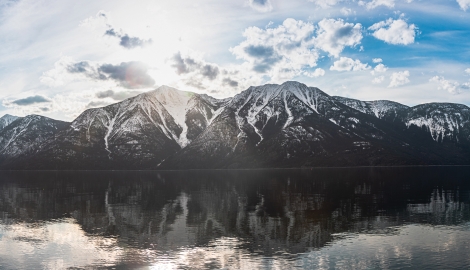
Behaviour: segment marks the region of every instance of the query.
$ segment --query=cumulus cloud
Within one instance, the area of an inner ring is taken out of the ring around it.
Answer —
[[[470,68],[467,68],[466,70],[465,68],[465,72],[468,74],[470,74]]]
[[[371,61],[373,61],[373,63],[381,63],[384,61],[380,58],[375,58]]]
[[[361,6],[365,6],[368,10],[373,9],[380,6],[385,6],[389,8],[393,8],[395,4],[395,0],[373,0],[369,2],[361,1],[360,1],[357,3]]]
[[[342,1],[340,0],[307,0],[310,2],[314,3],[314,4],[323,8],[327,8],[335,5],[340,2]]]
[[[272,0],[248,0],[248,5],[255,10],[261,12],[268,12],[272,10],[273,8],[271,1]]]
[[[135,61],[129,62],[123,62],[119,65],[107,64],[96,64],[85,61],[81,61],[83,62],[71,63],[65,68],[70,73],[81,74],[89,78],[96,80],[112,80],[119,83],[122,87],[131,89],[152,87],[155,83],[154,79],[147,74],[148,68],[144,63]]]
[[[108,14],[106,11],[100,10],[96,15],[85,19],[81,21],[80,20],[79,26],[81,27],[96,28],[96,27],[105,23],[108,22],[109,18]]]
[[[358,71],[370,69],[370,66],[366,63],[362,63],[358,60],[354,60],[350,58],[346,57],[341,57],[340,59],[334,62],[333,66],[330,67],[330,70],[341,71]]]
[[[347,8],[343,7],[344,8],[341,8],[340,12],[345,16],[347,16],[353,13],[352,9]]]
[[[388,69],[384,64],[380,63],[379,64],[375,66],[375,67],[371,72],[372,75],[375,75],[375,73],[382,73],[387,71]]]
[[[388,68],[383,64],[378,64],[374,69],[375,72],[381,72],[379,73],[386,72]]]
[[[275,28],[261,29],[257,27],[248,27],[243,34],[246,39],[237,46],[229,49],[238,59],[243,59],[247,65],[251,66],[252,70],[258,73],[263,73],[280,79],[287,78],[300,74],[303,67],[314,67],[319,57],[318,53],[314,48],[313,37],[315,26],[311,23],[291,19],[286,19],[282,24]]]
[[[63,57],[54,63],[54,68],[43,73],[41,77],[39,78],[40,82],[50,87],[57,87],[62,86],[68,82],[73,80],[73,76],[67,70],[68,66],[73,63],[72,59],[68,57]]]
[[[470,6],[470,0],[457,0],[458,3],[463,11],[466,11]]]
[[[175,73],[179,75],[178,84],[205,91],[206,92],[222,94],[226,97],[226,93],[235,93],[239,90],[255,83],[261,83],[261,80],[253,80],[253,76],[247,72],[239,72],[246,69],[243,65],[225,68],[221,67],[216,64],[205,62],[201,56],[194,52],[178,52],[167,60],[170,66],[174,69]]]
[[[316,77],[320,77],[325,75],[325,70],[322,69],[322,68],[319,68],[315,69],[315,71],[311,72],[309,72],[305,71],[303,74],[309,77],[315,78]]]
[[[154,85],[155,83],[154,79],[150,77],[147,73],[148,69],[146,65],[141,62],[122,62],[120,65],[104,64],[98,67],[98,71],[100,78],[104,75],[108,79],[112,79],[120,83],[123,87],[128,88],[141,88],[150,87]]]
[[[394,20],[390,17],[388,20],[379,22],[374,24],[367,29],[374,31],[372,35],[376,38],[384,41],[387,43],[396,45],[399,44],[406,45],[414,43],[417,27],[413,24],[408,25],[403,19]]]
[[[461,84],[455,81],[446,80],[444,77],[440,76],[434,76],[428,81],[438,83],[438,89],[440,90],[444,90],[452,94],[459,94],[463,91],[461,90],[466,90],[470,89],[470,83],[465,83]]]
[[[119,39],[119,45],[127,49],[132,49],[138,47],[143,47],[152,43],[152,40],[150,39],[147,40],[136,37],[132,37],[127,34],[122,32],[122,30],[117,30],[110,26],[109,27],[108,31],[107,29],[104,35],[115,37]]]
[[[332,19],[322,19],[318,24],[317,36],[315,39],[315,45],[319,48],[333,56],[337,58],[346,46],[350,46],[352,47],[358,45],[361,41],[363,37],[362,32],[362,25],[359,23],[355,24],[351,23],[347,23],[340,19],[336,20]]]
[[[405,70],[407,71],[395,72],[393,73],[390,78],[390,83],[388,87],[397,87],[403,85],[404,85],[410,82],[409,78],[410,74],[408,70]]]
[[[210,80],[216,79],[219,74],[219,68],[215,65],[208,64],[201,61],[197,61],[190,57],[182,57],[180,52],[178,52],[170,59],[171,65],[175,70],[178,75],[190,73],[197,73]]]
[[[245,65],[250,66],[252,71],[270,76],[272,81],[282,81],[303,74],[308,74],[311,76],[321,76],[321,70],[313,73],[304,73],[305,69],[315,67],[320,55],[320,51],[326,52],[330,55],[336,57],[348,46],[353,47],[359,44],[363,38],[362,33],[362,27],[360,23],[355,24],[345,22],[341,19],[336,20],[332,19],[324,19],[319,22],[317,28],[313,23],[296,20],[290,18],[285,20],[282,24],[276,27],[269,26],[265,29],[254,27],[247,28],[244,33],[245,40],[229,50],[238,58],[245,61]]]
[[[56,87],[63,85],[76,80],[90,79],[94,81],[103,81],[115,82],[125,88],[131,89],[152,87],[155,83],[154,79],[148,74],[148,68],[144,63],[136,61],[127,62],[123,62],[117,65],[111,64],[88,61],[83,61],[77,62],[68,57],[63,57],[54,64],[54,68],[48,71],[44,72],[40,79],[41,82],[49,86]]]
[[[50,103],[51,101],[51,100],[45,97],[38,95],[34,95],[36,96],[30,96],[28,97],[7,102],[8,104],[12,104],[20,106],[27,106],[40,103]]]
[[[382,76],[375,77],[372,81],[373,84],[379,84],[383,82],[385,78],[386,77],[382,75]]]
[[[233,80],[230,78],[224,78],[222,81],[224,85],[227,85],[231,87],[236,87],[238,86],[238,82]]]
[[[119,45],[127,49],[132,49],[138,47],[143,47],[152,43],[152,39],[144,39],[137,37],[130,36],[129,34],[125,33],[122,29],[118,29],[114,27],[110,22],[110,17],[107,12],[103,11],[99,11],[97,15],[88,18],[80,22],[78,26],[84,27],[93,28],[91,29],[102,28],[104,25],[107,29],[104,34],[104,36],[108,36],[116,38],[119,42]]]

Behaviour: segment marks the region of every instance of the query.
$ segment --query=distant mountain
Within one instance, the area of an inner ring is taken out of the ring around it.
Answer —
[[[402,121],[409,127],[414,125],[421,128],[430,134],[433,140],[437,142],[449,141],[462,144],[466,144],[470,143],[470,108],[462,104],[442,103],[431,103],[419,105],[410,108]]]
[[[418,105],[411,108],[402,104],[386,100],[372,101],[362,101],[341,97],[333,97],[338,101],[350,107],[365,113],[387,121],[395,122],[405,124],[408,128],[412,126],[420,128],[429,133],[433,140],[440,142],[445,141],[451,141],[465,143],[470,142],[470,108],[465,105],[449,103],[431,103]]]
[[[271,84],[249,88],[232,98],[220,100],[204,95],[181,91],[165,86],[105,107],[87,110],[70,123],[58,122],[55,131],[25,126],[24,130],[42,139],[27,140],[28,150],[21,150],[19,155],[11,155],[0,151],[3,161],[2,168],[31,169],[190,169],[223,168],[298,167],[325,166],[451,164],[470,164],[470,108],[460,104],[434,103],[410,107],[391,101],[364,101],[330,96],[319,89],[296,82],[287,82],[281,85]],[[2,139],[18,145],[17,138],[0,132]],[[16,121],[6,126],[5,131],[15,125]]]
[[[8,163],[9,160],[17,158],[23,158],[28,157],[42,150],[42,144],[45,142],[56,139],[57,133],[69,125],[69,123],[37,115],[30,115],[25,117],[19,118],[12,122],[0,131],[0,154],[1,160]]]
[[[380,119],[395,121],[401,115],[409,109],[409,107],[405,105],[395,102],[386,100],[368,101],[363,101],[337,96],[332,97],[338,101],[344,104],[361,112],[371,115],[375,116]]]

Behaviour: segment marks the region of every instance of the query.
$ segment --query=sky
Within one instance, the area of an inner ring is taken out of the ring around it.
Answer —
[[[0,115],[7,113],[20,116],[39,114],[60,120],[71,121],[86,109],[105,106],[164,85],[171,86],[181,90],[207,94],[219,98],[230,97],[252,86],[293,80],[317,87],[329,94],[364,100],[392,100],[411,106],[431,102],[450,102],[470,105],[470,0],[224,0],[176,0],[172,1],[152,0],[103,0],[85,1],[59,0],[0,0]]]

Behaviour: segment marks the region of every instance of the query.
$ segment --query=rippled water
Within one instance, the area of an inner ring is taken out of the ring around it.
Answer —
[[[365,168],[343,169],[165,172],[0,172],[0,269],[56,269],[77,268],[142,269],[401,269],[470,269],[470,167],[421,167],[417,168]]]

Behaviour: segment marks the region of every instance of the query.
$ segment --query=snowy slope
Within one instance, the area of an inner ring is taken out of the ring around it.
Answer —
[[[423,104],[412,107],[409,107],[395,102],[383,100],[375,101],[363,101],[336,96],[335,99],[344,104],[350,107],[367,114],[376,116],[378,118],[403,124],[407,127],[415,126],[422,129],[430,135],[434,141],[439,142],[445,141],[466,142],[470,142],[470,123],[469,121],[470,117],[469,108],[463,104],[441,103],[435,103]]]
[[[296,82],[286,82],[280,85],[272,84],[251,87],[232,98],[220,100],[204,95],[181,91],[165,86],[105,107],[86,110],[70,124],[55,122],[36,116],[30,116],[14,121],[0,132],[0,146],[4,168],[123,169],[256,168],[271,167],[380,165],[427,164],[470,164],[470,156],[468,152],[470,141],[469,109],[466,105],[441,103],[424,104],[411,108],[393,101],[362,101],[330,96],[319,89]],[[5,163],[10,157],[21,157],[14,162]]]
[[[135,133],[147,128],[152,129],[154,134],[159,134],[166,137],[165,140],[173,141],[183,148],[190,140],[188,137],[188,129],[190,129],[191,116],[194,116],[198,111],[203,117],[203,126],[207,125],[211,120],[214,113],[218,108],[218,104],[213,104],[204,97],[195,93],[180,91],[170,87],[162,86],[157,89],[106,107],[87,110],[74,121],[71,126],[74,131],[85,131],[86,138],[90,138],[90,128],[94,127],[96,132],[100,134],[107,150],[109,150],[109,145],[116,143],[138,143],[139,140],[145,140],[145,138],[135,138]],[[193,112],[189,116],[188,112]]]
[[[43,160],[54,160],[55,165],[62,162],[70,168],[85,168],[89,166],[97,166],[101,168],[150,168],[154,167],[170,155],[176,153],[204,130],[224,103],[203,95],[180,91],[170,87],[163,86],[156,89],[102,108],[96,108],[87,110],[80,115],[64,130],[54,139],[44,143],[43,147],[44,151],[35,158]]]
[[[322,159],[336,155],[340,152],[348,154],[361,150],[373,151],[396,151],[389,145],[400,146],[407,145],[405,136],[387,127],[386,123],[373,115],[366,115],[357,110],[343,104],[317,88],[307,86],[297,82],[287,82],[280,85],[271,84],[256,87],[252,87],[234,97],[201,135],[179,152],[161,164],[162,168],[173,168],[204,167],[209,168],[247,166],[280,166],[288,164],[298,164],[299,160]],[[206,157],[200,162],[193,157]]]
[[[51,119],[43,116],[35,115],[30,115],[19,119],[18,119],[0,131],[0,155],[3,159],[16,157],[21,155],[30,154],[40,150],[42,143],[52,138],[61,130],[68,125],[68,123]]]
[[[371,115],[373,115],[378,118],[382,119],[387,118],[392,120],[399,116],[404,110],[408,110],[409,108],[408,106],[395,102],[386,100],[366,101],[362,101],[354,99],[336,96],[332,97],[342,103],[361,112]]]
[[[21,117],[14,116],[7,114],[6,114],[0,118],[0,131],[4,129],[5,127],[9,125],[16,120],[20,118]]]
[[[434,141],[441,142],[445,141],[466,142],[470,142],[470,108],[462,104],[444,103],[429,103],[412,107],[408,112],[406,116],[403,120],[407,127],[416,126],[426,130],[431,136]]]

